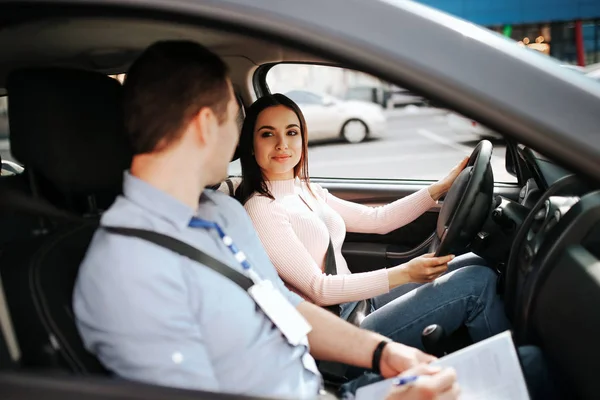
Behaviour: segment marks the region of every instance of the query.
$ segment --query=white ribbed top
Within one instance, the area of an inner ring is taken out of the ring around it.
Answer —
[[[426,189],[381,207],[368,207],[337,198],[317,184],[310,184],[316,197],[310,196],[307,186],[298,179],[269,182],[268,186],[276,201],[256,195],[248,200],[245,207],[272,262],[289,288],[315,304],[323,306],[370,298],[390,291],[386,269],[352,275],[341,252],[346,232],[373,233],[385,234],[411,222],[433,206],[435,202]],[[325,260],[330,236],[333,245],[338,274],[334,276],[324,274]]]

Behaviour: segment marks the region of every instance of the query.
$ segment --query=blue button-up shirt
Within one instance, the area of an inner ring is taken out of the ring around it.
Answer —
[[[86,346],[110,370],[124,378],[173,387],[284,397],[314,397],[320,386],[320,377],[303,367],[302,357],[309,357],[305,346],[293,347],[256,305],[246,292],[234,283],[210,269],[161,247],[140,239],[112,234],[101,229],[96,232],[79,272],[74,293],[74,308],[77,324]],[[124,192],[102,217],[101,226],[121,226],[148,229],[172,236],[198,248],[238,270],[243,270],[215,231],[187,227],[193,215],[218,223],[246,255],[254,270],[262,277],[275,283],[294,306],[303,300],[285,288],[263,248],[243,207],[236,201],[221,193],[205,190],[196,211],[142,180],[125,173]]]

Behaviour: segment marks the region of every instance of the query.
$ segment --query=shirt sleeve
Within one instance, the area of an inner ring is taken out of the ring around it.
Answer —
[[[290,222],[289,215],[284,206],[264,196],[255,196],[246,203],[245,207],[252,221],[260,239],[268,255],[280,276],[284,281],[299,291],[311,301],[320,306],[330,305],[370,298],[385,293],[389,292],[389,283],[386,269],[369,272],[343,275],[326,275],[312,257],[302,242],[296,234]]]
[[[363,205],[343,200],[334,196],[319,185],[313,184],[311,186],[316,193],[325,200],[330,207],[340,214],[344,221],[348,232],[386,234],[410,223],[437,204],[431,197],[427,189],[422,189],[415,193],[383,206],[373,207]]]

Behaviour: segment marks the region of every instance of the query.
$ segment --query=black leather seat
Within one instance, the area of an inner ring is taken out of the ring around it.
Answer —
[[[99,373],[106,372],[97,360],[85,350],[75,325],[71,306],[73,288],[78,269],[95,229],[100,212],[109,206],[121,191],[123,171],[130,166],[131,152],[124,132],[120,105],[121,87],[119,82],[103,75],[84,71],[57,69],[32,69],[13,72],[8,78],[10,138],[13,155],[26,165],[33,194],[44,198],[59,207],[86,217],[86,221],[70,223],[46,218],[43,234],[11,244],[0,260],[0,268],[6,296],[22,355],[21,364],[25,367],[56,367],[79,373]]]

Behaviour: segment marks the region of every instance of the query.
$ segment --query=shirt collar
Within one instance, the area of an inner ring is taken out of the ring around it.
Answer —
[[[132,175],[126,170],[124,174],[123,191],[124,197],[148,211],[148,212],[168,221],[175,225],[178,229],[182,229],[188,226],[191,218],[195,216],[196,211],[177,199],[167,193]]]

